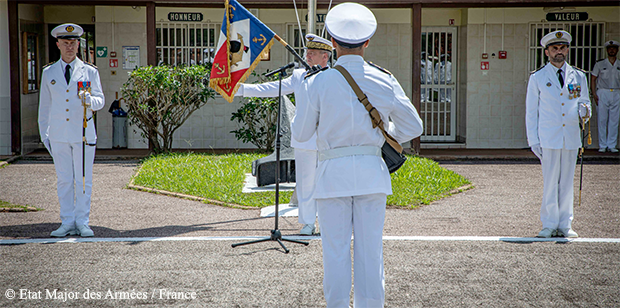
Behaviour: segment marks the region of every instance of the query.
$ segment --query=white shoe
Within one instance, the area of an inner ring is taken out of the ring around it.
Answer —
[[[86,225],[82,225],[77,227],[78,234],[82,236],[83,237],[92,237],[94,236],[94,232]]]
[[[314,234],[315,230],[315,228],[314,224],[305,224],[303,228],[300,230],[300,234],[303,235],[310,235]]]
[[[609,148],[609,151],[613,153],[617,153],[620,151],[618,149],[614,148]]]
[[[57,229],[58,230],[52,231],[50,235],[53,237],[64,237],[68,235],[76,235],[77,231],[73,225],[69,225],[63,224]]]
[[[537,236],[539,238],[549,238],[553,236],[557,235],[557,231],[553,229],[549,228],[545,228],[541,230]]]
[[[577,238],[578,236],[578,235],[575,231],[570,228],[564,228],[558,230],[558,236],[560,236],[570,238]]]
[[[606,148],[604,147],[600,148],[599,148],[598,152],[602,153],[606,152]]]

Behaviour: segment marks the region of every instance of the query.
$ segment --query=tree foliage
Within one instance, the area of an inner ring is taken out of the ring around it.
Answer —
[[[237,121],[239,125],[239,129],[231,131],[237,139],[247,143],[251,143],[260,149],[268,152],[273,151],[276,134],[277,125],[277,116],[278,98],[252,97],[243,99],[241,107],[231,115],[231,121]],[[256,77],[255,85],[256,84],[278,80],[278,74],[268,77],[261,76],[253,72],[252,75]],[[291,94],[289,97],[293,103],[294,99]]]
[[[215,98],[215,91],[208,87],[209,82],[210,66],[195,65],[193,66],[152,66],[140,67],[131,72],[128,81],[122,86],[121,91],[128,108],[128,116],[130,123],[137,126],[142,132],[142,136],[148,139],[152,144],[154,153],[170,152],[172,145],[173,133],[189,118],[192,113],[206,104],[208,100]]]

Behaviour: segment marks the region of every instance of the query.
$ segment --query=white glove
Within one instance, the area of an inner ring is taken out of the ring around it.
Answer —
[[[540,145],[541,144],[534,144],[536,145],[532,145],[531,148],[532,152],[542,161],[542,149]]]
[[[81,100],[83,96],[84,98],[84,102],[83,106],[90,107],[91,105],[91,96],[89,92],[84,90],[80,91],[79,92],[79,96]]]
[[[238,90],[235,94],[234,96],[243,96],[244,90],[244,84],[241,84],[238,89]]]
[[[44,145],[50,154],[50,155],[54,156],[52,154],[51,145],[49,139],[44,139],[43,142]]]
[[[587,104],[583,103],[578,106],[579,116],[587,122],[589,119],[591,117],[589,107],[588,109]]]

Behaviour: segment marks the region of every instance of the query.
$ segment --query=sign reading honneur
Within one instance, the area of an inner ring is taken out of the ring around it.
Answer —
[[[203,14],[201,13],[190,13],[174,12],[170,12],[169,14],[168,12],[168,17],[169,21],[191,21],[198,22],[203,21]]]
[[[546,16],[546,20],[549,21],[584,21],[588,20],[588,13],[586,12],[565,12],[563,13],[547,13]]]

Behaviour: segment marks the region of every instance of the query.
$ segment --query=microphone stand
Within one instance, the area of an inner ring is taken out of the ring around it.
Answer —
[[[275,205],[275,226],[273,230],[271,230],[271,236],[269,237],[257,240],[233,244],[232,245],[233,248],[239,246],[263,242],[270,241],[277,241],[285,251],[285,253],[289,253],[289,249],[281,242],[284,241],[302,244],[308,246],[308,242],[301,241],[283,238],[278,226],[279,216],[279,194],[280,172],[280,151],[281,143],[280,139],[281,135],[280,130],[281,106],[281,87],[282,77],[286,75],[286,69],[294,66],[294,62],[289,64],[269,73],[265,76],[270,76],[276,73],[279,73],[279,91],[278,102],[275,145],[276,155],[276,171]]]

